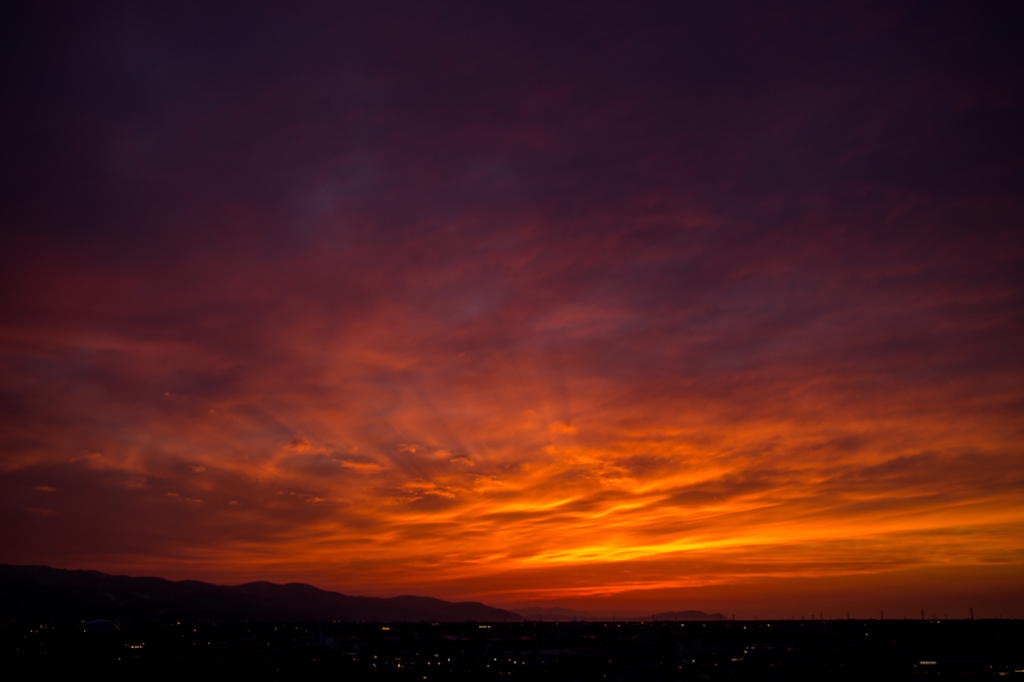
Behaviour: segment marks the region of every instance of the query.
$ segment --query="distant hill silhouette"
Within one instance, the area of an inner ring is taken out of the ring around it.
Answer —
[[[725,616],[719,613],[709,614],[699,611],[672,611],[654,614],[651,618],[656,621],[717,621],[726,620]]]
[[[522,616],[526,619],[531,621],[538,620],[549,622],[569,622],[574,620],[583,621],[597,621],[602,619],[590,613],[558,607],[545,608],[541,607],[529,607],[522,609],[516,609],[512,612]]]
[[[281,585],[265,582],[257,582],[236,586],[223,586],[190,580],[174,582],[159,578],[139,578],[109,575],[93,571],[55,569],[44,566],[17,566],[0,564],[0,619],[65,618],[80,620],[100,619],[166,621],[248,621],[281,622],[338,620],[348,622],[371,621],[388,622],[411,621],[458,622],[472,620],[485,622],[522,621],[522,616],[476,602],[454,603],[428,597],[404,596],[381,598],[342,595],[300,583]]]

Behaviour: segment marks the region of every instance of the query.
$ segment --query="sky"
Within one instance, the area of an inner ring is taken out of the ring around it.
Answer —
[[[419,594],[509,607],[554,606],[621,614],[697,608],[745,617],[927,615],[1024,617],[1024,55],[1013,3],[887,2],[816,3],[526,2],[473,3],[36,3],[3,10],[0,173],[0,561],[234,584],[255,580],[300,581],[352,595]]]

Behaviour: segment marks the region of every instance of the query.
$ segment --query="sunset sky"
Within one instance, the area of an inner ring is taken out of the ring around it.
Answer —
[[[820,3],[711,2],[107,3],[32,4],[4,10],[0,283],[0,562],[218,582],[301,581],[354,595],[419,594],[509,607],[558,606],[620,614],[696,608],[750,617],[909,615],[1024,617],[1024,52],[1013,3]]]

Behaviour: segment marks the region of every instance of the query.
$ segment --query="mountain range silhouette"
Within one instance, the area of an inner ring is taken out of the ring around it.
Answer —
[[[0,617],[8,619],[107,619],[125,621],[248,621],[257,622],[339,621],[348,622],[372,621],[387,622],[414,621],[456,622],[469,621],[496,622],[516,622],[524,620],[520,615],[477,602],[450,602],[429,597],[405,596],[382,598],[345,595],[301,583],[277,584],[262,581],[235,586],[225,586],[190,580],[176,582],[154,577],[114,576],[94,571],[57,569],[45,566],[19,566],[0,564]]]

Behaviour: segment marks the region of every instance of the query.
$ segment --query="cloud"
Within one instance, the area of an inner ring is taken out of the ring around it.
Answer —
[[[6,115],[19,134],[6,149],[5,248],[0,255],[0,505],[9,560],[189,574],[195,578],[327,580],[342,591],[437,589],[439,594],[608,595],[713,585],[1018,561],[1022,511],[1020,310],[1024,309],[1016,83],[1012,51],[979,9],[954,22],[941,7],[926,17],[897,8],[839,7],[818,12],[647,7],[560,16],[438,13],[425,5],[386,19],[374,11],[344,21],[317,7],[307,25],[260,50],[206,22],[157,21],[173,50],[147,62],[179,65],[153,75],[145,99],[89,27],[53,31],[43,15],[25,15],[49,66],[15,83]],[[98,8],[90,16],[115,26],[120,10]],[[271,28],[276,20],[257,7],[250,25]],[[521,25],[551,28],[524,41]],[[230,89],[217,74],[237,74]]]
[[[27,508],[28,511],[39,516],[46,518],[50,518],[60,516],[62,512],[54,510],[43,508]]]
[[[457,496],[453,491],[430,481],[416,480],[405,482],[401,487],[401,492],[413,495],[413,499],[418,499],[424,496],[435,496],[453,499]]]
[[[380,473],[385,468],[378,463],[366,460],[342,459],[340,463],[342,467],[364,474],[373,474]]]
[[[558,435],[571,435],[576,434],[578,429],[574,426],[571,420],[564,421],[555,421],[549,427],[552,433]]]

